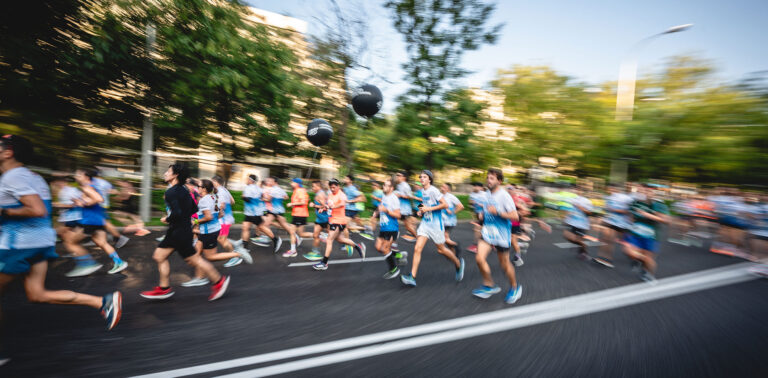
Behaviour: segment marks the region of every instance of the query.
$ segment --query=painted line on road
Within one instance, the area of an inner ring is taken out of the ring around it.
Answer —
[[[386,259],[386,258],[382,256],[373,257],[364,259],[358,258],[349,259],[333,260],[329,260],[327,264],[345,264],[365,262],[382,261]],[[302,262],[292,263],[287,266],[289,267],[294,267],[309,266],[313,265],[317,263],[317,261],[313,262]]]
[[[357,347],[361,348],[269,366],[235,374],[252,377],[279,374],[356,359],[447,342],[556,320],[645,302],[750,280],[756,278],[746,270],[752,263],[741,263],[723,267],[662,279],[654,286],[643,283],[629,285],[501,310],[355,337],[219,362],[148,374],[140,377],[175,377],[208,373],[228,369]]]
[[[579,247],[579,245],[572,243],[566,242],[563,242],[559,243],[552,243],[559,248],[574,248]],[[601,242],[588,241],[584,243],[590,247],[601,246],[606,244]]]

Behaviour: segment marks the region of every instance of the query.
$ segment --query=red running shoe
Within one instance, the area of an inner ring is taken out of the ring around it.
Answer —
[[[230,276],[222,276],[219,282],[213,285],[212,288],[211,294],[208,299],[209,301],[213,301],[218,299],[223,296],[227,289],[230,281]]]
[[[472,253],[477,253],[477,245],[472,245],[468,247],[467,250],[468,251]]]
[[[153,289],[148,291],[141,292],[140,295],[145,298],[157,300],[166,299],[174,295],[174,293],[171,288],[166,289],[162,289],[162,288],[158,286]]]

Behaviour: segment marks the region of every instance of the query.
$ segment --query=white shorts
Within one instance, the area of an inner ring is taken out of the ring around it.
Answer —
[[[445,244],[445,237],[444,230],[435,229],[425,226],[422,222],[419,226],[417,230],[417,236],[425,236],[432,240],[435,244]]]

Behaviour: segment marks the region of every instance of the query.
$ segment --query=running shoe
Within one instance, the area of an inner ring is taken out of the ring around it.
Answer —
[[[462,280],[464,276],[465,266],[465,262],[463,258],[461,258],[460,261],[460,267],[456,269],[455,280],[458,282],[462,281]]]
[[[383,275],[383,278],[388,280],[391,279],[396,278],[400,273],[400,269],[396,267],[394,268]]]
[[[211,290],[211,294],[207,300],[212,301],[219,299],[224,295],[228,288],[230,281],[230,276],[222,276],[218,283],[213,285]]]
[[[313,251],[303,255],[304,258],[310,261],[317,261],[322,260],[323,256],[319,252]]]
[[[162,236],[155,239],[158,242],[162,242],[164,240],[165,236]]]
[[[477,245],[472,245],[465,249],[469,252],[473,253],[477,253]]]
[[[113,293],[105,295],[102,299],[102,306],[101,311],[102,315],[107,322],[107,329],[110,330],[114,328],[117,325],[121,318],[122,312],[122,294],[118,291],[113,292]]]
[[[324,242],[325,243],[327,241],[328,235],[326,232],[321,232],[319,236],[320,241]]]
[[[522,285],[517,285],[517,287],[513,289],[511,287],[505,297],[505,303],[509,304],[513,304],[515,303],[521,298],[522,294]]]
[[[301,244],[303,240],[304,239],[297,234],[295,234],[295,235],[297,242],[296,240],[296,245],[298,248]]]
[[[201,277],[203,278],[193,278],[190,280],[182,283],[181,286],[184,287],[193,287],[202,286],[206,285],[210,283],[209,279],[205,277]]]
[[[315,264],[312,266],[314,270],[324,271],[328,269],[328,264],[326,263],[320,262],[316,264]]]
[[[658,282],[657,281],[654,275],[653,275],[647,271],[643,270],[640,274],[640,278],[641,280],[650,284],[654,285]]]
[[[162,289],[162,288],[158,286],[153,289],[148,291],[144,291],[140,293],[140,297],[141,296],[148,299],[153,299],[157,300],[166,299],[174,295],[174,293],[170,287],[166,289]]]
[[[119,249],[126,245],[127,243],[130,239],[122,235],[121,235],[117,241],[114,246],[116,248],[114,249]]]
[[[614,266],[611,260],[610,259],[598,256],[599,257],[594,257],[593,260],[594,262],[606,267],[610,268],[614,268]]]
[[[365,232],[360,232],[359,235],[364,238],[371,241],[375,240],[374,236],[369,233]]]
[[[498,286],[494,286],[492,287],[484,285],[474,290],[473,289],[472,294],[475,296],[484,299],[486,299],[495,294],[499,293],[502,289]]]
[[[536,232],[534,231],[536,230],[531,229],[528,234],[531,240],[535,239]]]
[[[400,276],[401,280],[402,283],[408,286],[415,287],[417,286],[415,278],[412,275],[408,274],[404,274]]]
[[[395,252],[399,251],[399,248],[397,243],[395,242],[393,242],[390,247],[391,251],[395,251]]]
[[[268,247],[271,240],[266,236],[263,235],[256,238],[251,238],[251,242],[259,246],[266,247]]]
[[[274,253],[278,253],[279,250],[282,245],[283,242],[281,237],[275,237],[272,241],[274,244]]]
[[[296,257],[297,255],[297,251],[295,250],[290,250],[285,252],[281,255],[284,257]]]
[[[246,248],[241,245],[235,248],[235,252],[237,252],[241,259],[245,261],[248,265],[253,263],[253,259],[250,253]]]
[[[408,253],[408,252],[403,251],[401,252],[397,252],[395,255],[396,260],[399,265],[407,265],[408,261],[407,259]]]
[[[415,243],[416,242],[416,238],[412,236],[408,235],[402,235],[401,238],[407,242],[411,243]]]
[[[65,274],[68,277],[80,277],[89,275],[97,271],[102,268],[102,264],[93,263],[95,264],[77,266],[71,271]]]
[[[639,273],[641,272],[642,267],[641,263],[635,260],[632,260],[630,264],[631,270],[632,272]]]
[[[530,243],[528,242],[519,242],[518,245],[521,251],[521,253],[527,253],[528,247],[529,249]]]
[[[227,261],[227,262],[222,266],[227,268],[232,267],[239,265],[243,262],[243,259],[239,257],[234,257]]]
[[[0,354],[0,366],[2,366],[6,364],[11,361],[10,357],[8,357],[2,354]]]
[[[354,252],[354,248],[353,247],[348,245],[344,245],[342,250],[346,251],[349,258],[350,257],[351,257]]]
[[[87,242],[82,244],[82,246],[87,248],[88,247],[94,247],[97,245],[91,240]]]
[[[515,266],[518,267],[522,266],[524,263],[523,259],[522,258],[520,255],[515,253],[516,254],[513,254],[512,260]]]
[[[365,244],[361,243],[357,243],[359,244],[356,244],[355,248],[360,256],[361,260],[365,260],[366,252],[366,248]]]
[[[112,268],[107,272],[110,274],[115,274],[120,272],[126,269],[128,266],[127,262],[123,261],[122,261],[118,264],[114,264]]]

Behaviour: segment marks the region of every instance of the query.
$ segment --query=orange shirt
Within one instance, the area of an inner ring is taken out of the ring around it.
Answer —
[[[309,215],[308,207],[309,197],[306,190],[300,186],[294,190],[291,196],[291,203],[293,203],[292,212],[291,211],[292,216],[304,217],[308,217]]]
[[[337,194],[328,193],[327,203],[329,207],[338,207],[331,210],[331,215],[329,223],[334,224],[338,224],[343,225],[347,223],[347,219],[345,215],[345,206],[342,204],[346,204],[347,198],[342,190],[339,190]]]

